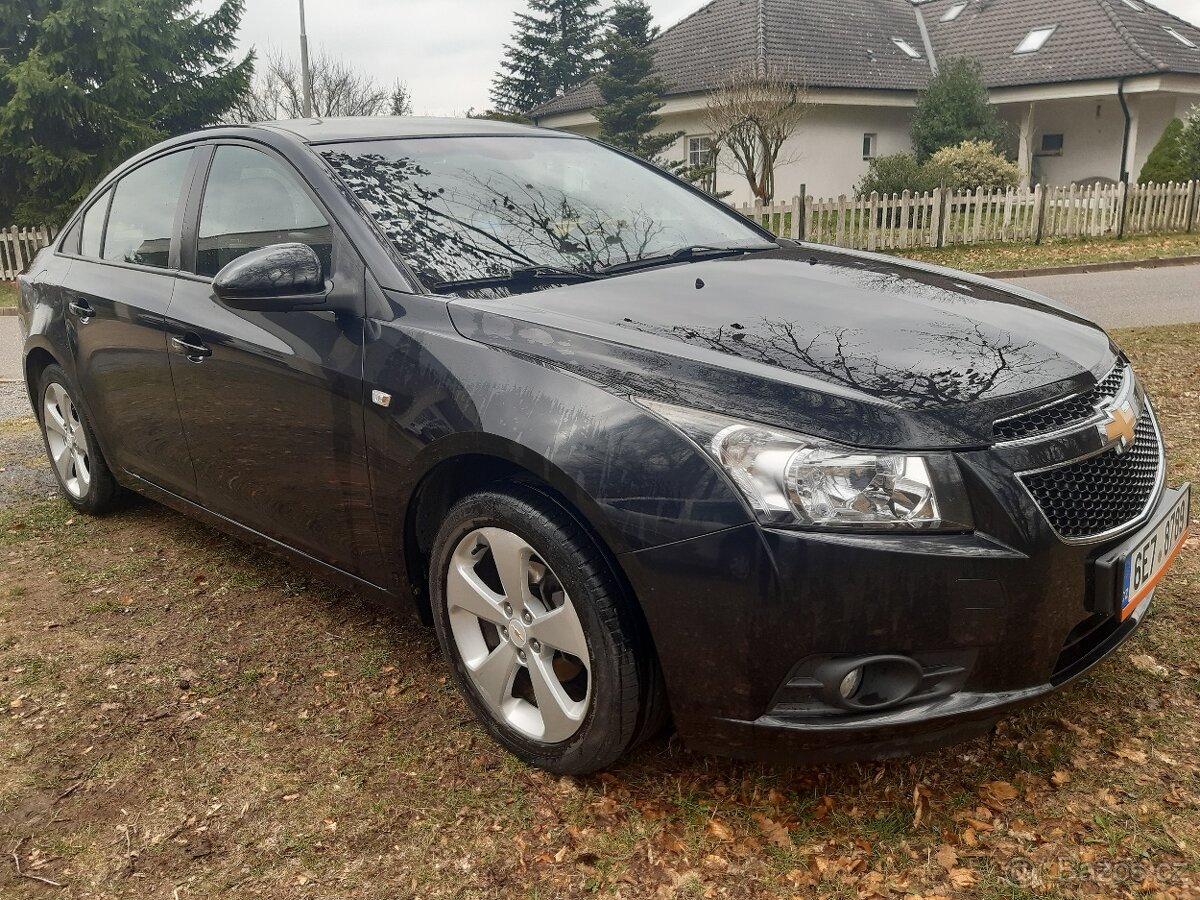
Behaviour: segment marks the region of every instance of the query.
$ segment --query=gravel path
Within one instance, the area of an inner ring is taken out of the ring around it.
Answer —
[[[57,495],[57,484],[50,470],[42,439],[34,421],[23,383],[0,383],[0,509],[24,504]]]

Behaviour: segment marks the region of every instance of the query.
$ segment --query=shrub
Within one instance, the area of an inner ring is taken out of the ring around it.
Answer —
[[[1193,107],[1186,119],[1180,140],[1182,147],[1181,153],[1185,167],[1185,180],[1200,179],[1200,105]]]
[[[1177,117],[1169,123],[1148,157],[1138,178],[1138,184],[1180,182],[1189,180],[1190,174],[1185,156],[1183,139],[1185,130],[1185,122]]]
[[[956,190],[975,190],[980,187],[989,190],[1003,189],[1017,186],[1020,179],[1019,168],[997,152],[993,142],[967,140],[954,147],[945,147],[934,153],[929,164],[943,176],[945,187]]]
[[[941,180],[931,166],[918,162],[914,154],[908,153],[900,153],[877,157],[871,160],[868,172],[860,181],[856,187],[856,195],[859,199],[868,198],[873,191],[882,195],[901,193],[906,190],[916,193],[935,190],[939,185]]]

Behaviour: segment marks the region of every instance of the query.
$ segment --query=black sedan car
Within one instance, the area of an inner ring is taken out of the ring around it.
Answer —
[[[1170,489],[1155,411],[1127,361],[1098,326],[1029,292],[958,272],[779,239],[654,167],[577,136],[483,121],[368,119],[294,122],[210,130],[163,142],[122,165],[97,187],[19,285],[27,385],[62,492],[80,511],[104,513],[127,488],[309,564],[364,590],[410,602],[435,629],[463,698],[498,742],[531,764],[573,774],[603,768],[670,719],[696,749],[786,760],[890,756],[982,734],[1001,714],[1067,683],[1110,653],[1136,629],[1188,528],[1189,489]]]

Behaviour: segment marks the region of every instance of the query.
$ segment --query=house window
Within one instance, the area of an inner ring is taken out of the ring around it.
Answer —
[[[904,53],[911,59],[917,59],[921,58],[921,54],[908,43],[905,39],[897,37],[893,37],[892,42]]]
[[[1041,49],[1058,27],[1054,26],[1042,27],[1031,30],[1015,49],[1014,53],[1019,54],[1033,53]]]
[[[690,168],[706,168],[711,164],[713,146],[711,137],[705,136],[688,137],[688,164]]]
[[[1061,133],[1048,133],[1042,135],[1041,146],[1038,156],[1059,156],[1063,155],[1064,141],[1064,135]]]
[[[869,160],[875,158],[876,154],[877,140],[877,134],[871,133],[866,133],[863,137],[863,143],[862,148],[864,160]]]
[[[1188,48],[1197,49],[1197,44],[1185,35],[1173,28],[1168,26],[1163,26],[1165,31]]]
[[[943,15],[940,20],[942,22],[949,22],[958,18],[961,13],[965,10],[968,4],[964,2],[952,5]]]
[[[1122,0],[1126,5],[1135,10],[1140,12],[1144,12],[1145,10],[1143,6],[1135,0]]]

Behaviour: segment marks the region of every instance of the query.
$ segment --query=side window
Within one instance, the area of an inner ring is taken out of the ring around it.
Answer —
[[[299,242],[312,246],[321,260],[324,272],[329,273],[332,245],[332,232],[329,224],[290,171],[271,157],[254,149],[238,146],[221,146],[216,151],[208,178],[200,214],[198,237],[197,275],[213,276],[231,261],[252,250],[279,243]]]
[[[186,150],[168,155],[135,169],[117,183],[110,210],[101,254],[103,259],[164,268],[168,267],[169,253],[179,195],[186,175],[192,151]]]
[[[112,193],[111,188],[94,202],[85,213],[82,219],[81,239],[78,248],[80,255],[96,258],[101,257],[101,248],[104,223]]]

